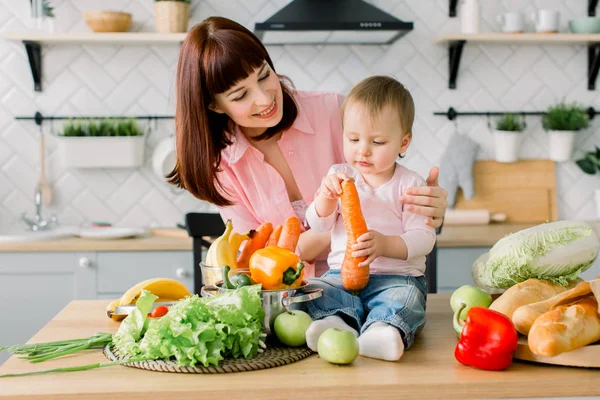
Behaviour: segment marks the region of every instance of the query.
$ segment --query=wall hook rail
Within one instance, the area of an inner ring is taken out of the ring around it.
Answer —
[[[145,119],[149,121],[155,120],[172,119],[176,118],[174,116],[166,115],[152,115],[130,116],[46,116],[42,115],[39,111],[35,111],[37,112],[32,116],[16,116],[14,120],[33,120],[38,125],[40,125],[46,120],[52,121],[57,120],[82,119],[92,119],[96,120],[107,119],[126,119],[130,118],[135,119]]]
[[[450,120],[454,120],[460,116],[499,116],[508,113],[525,116],[528,115],[544,115],[547,113],[544,111],[464,111],[460,112],[453,108],[454,107],[449,107],[447,111],[438,111],[433,113],[434,115],[439,116],[446,116]],[[586,111],[590,120],[594,118],[597,112],[593,107],[588,107]]]

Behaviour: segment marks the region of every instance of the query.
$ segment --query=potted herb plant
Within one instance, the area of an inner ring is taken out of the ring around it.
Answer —
[[[80,168],[126,168],[137,167],[143,163],[144,153],[144,131],[139,128],[136,120],[131,118],[121,119],[88,120],[80,119],[73,119],[64,124],[62,132],[56,135],[59,145],[59,150],[66,166]]]
[[[595,146],[595,151],[587,152],[582,159],[576,160],[576,163],[583,172],[590,175],[600,174],[600,147]],[[600,188],[596,188],[594,191],[594,195],[596,206],[597,216],[600,220]]]
[[[505,113],[496,121],[496,125],[493,133],[495,148],[495,155],[496,161],[506,163],[514,162],[518,160],[521,133],[525,130],[525,124],[522,118],[512,113]]]
[[[155,22],[157,32],[164,33],[182,33],[187,32],[190,13],[190,0],[155,0],[154,6]]]
[[[578,131],[587,127],[589,123],[589,118],[585,109],[581,106],[575,103],[568,104],[563,102],[549,107],[543,118],[543,128],[548,131],[550,159],[559,162],[568,161],[571,157],[575,134]]]

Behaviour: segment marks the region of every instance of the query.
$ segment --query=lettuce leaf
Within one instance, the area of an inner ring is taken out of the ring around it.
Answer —
[[[203,366],[218,365],[220,360],[231,357],[235,358],[239,357],[252,358],[257,354],[263,334],[264,310],[262,306],[260,285],[252,285],[228,292],[215,297],[199,297],[195,295],[180,301],[169,308],[169,312],[161,318],[147,320],[146,328],[140,328],[140,322],[133,313],[124,320],[113,341],[119,351],[132,356],[154,359],[166,359],[175,358],[180,366],[192,366],[200,362]]]

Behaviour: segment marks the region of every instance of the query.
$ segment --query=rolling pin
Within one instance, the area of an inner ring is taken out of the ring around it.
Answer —
[[[475,210],[461,210],[447,209],[444,219],[444,225],[483,225],[488,224],[491,222],[504,222],[507,218],[506,214],[502,213],[492,213],[488,210],[483,209]]]

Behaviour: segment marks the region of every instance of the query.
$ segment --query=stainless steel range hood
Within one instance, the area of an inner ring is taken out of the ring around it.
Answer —
[[[413,29],[413,23],[403,21],[362,0],[294,0],[264,22],[255,24],[254,32],[265,45],[300,44],[390,44]]]

